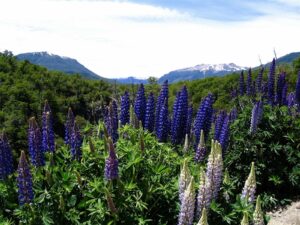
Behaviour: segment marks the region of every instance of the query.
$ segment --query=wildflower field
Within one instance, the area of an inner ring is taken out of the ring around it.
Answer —
[[[13,144],[3,130],[0,137],[0,224],[46,224],[83,224],[87,225],[104,224],[157,224],[202,225],[247,224],[260,225],[267,224],[268,219],[264,212],[287,203],[300,194],[300,71],[295,86],[290,85],[287,73],[277,70],[275,58],[269,68],[260,67],[257,77],[252,76],[251,69],[241,72],[237,87],[231,92],[230,110],[215,109],[214,105],[218,97],[209,92],[198,105],[192,102],[186,85],[181,86],[171,106],[168,80],[159,89],[159,93],[146,92],[144,87],[141,83],[136,94],[130,93],[129,88],[122,92],[121,98],[112,98],[109,104],[103,105],[104,113],[93,123],[87,123],[82,127],[81,118],[76,116],[71,107],[65,107],[64,127],[55,126],[56,110],[52,111],[51,100],[42,99],[43,113],[34,117],[28,116],[27,149],[12,149]],[[64,133],[62,142],[60,133]]]

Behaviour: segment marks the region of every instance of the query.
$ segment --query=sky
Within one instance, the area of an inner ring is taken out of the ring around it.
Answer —
[[[127,0],[120,1],[104,0],[0,0],[1,9],[0,16],[0,51],[8,50],[16,54],[30,52],[45,51],[62,56],[74,58],[94,72],[102,76],[112,78],[134,76],[140,78],[146,78],[150,76],[159,77],[173,70],[194,66],[203,63],[215,64],[222,63],[235,63],[241,66],[253,67],[260,64],[259,57],[263,64],[271,61],[274,56],[274,48],[278,56],[300,51],[300,0],[170,0]]]

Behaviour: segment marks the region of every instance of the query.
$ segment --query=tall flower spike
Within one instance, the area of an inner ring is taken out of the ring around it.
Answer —
[[[259,197],[258,195],[256,202],[256,206],[253,216],[253,225],[265,225],[264,220],[263,213],[261,207],[260,195]]]
[[[42,147],[42,138],[40,130],[36,121],[34,117],[33,117],[29,120],[28,139],[28,143],[30,158],[33,165],[37,167],[45,165],[43,148]]]
[[[237,119],[238,115],[238,113],[236,107],[232,108],[232,109],[229,114],[230,123]]]
[[[109,149],[109,155],[107,159],[105,161],[105,167],[104,174],[106,179],[109,180],[113,180],[118,178],[118,160],[115,151],[113,143],[111,138],[108,139]]]
[[[184,144],[183,152],[186,153],[188,152],[189,148],[189,138],[188,134],[186,134]]]
[[[192,122],[193,118],[193,105],[191,104],[188,109],[188,110],[187,120],[186,129],[185,133],[189,135],[190,135],[191,131]]]
[[[157,137],[160,142],[166,142],[168,138],[169,125],[168,114],[168,108],[167,99],[165,99],[164,103],[161,108],[161,111],[159,117],[159,122],[157,130]]]
[[[186,189],[189,183],[190,183],[191,177],[190,171],[188,167],[188,160],[186,159],[184,159],[180,174],[179,181],[179,199],[181,203],[184,195],[184,192]]]
[[[250,128],[250,133],[255,133],[255,131],[256,131],[259,124],[262,118],[263,114],[263,105],[262,101],[257,101],[259,102],[256,102],[252,109],[251,121]]]
[[[154,131],[155,119],[155,101],[153,93],[151,92],[148,97],[146,108],[145,121],[145,130],[146,128],[149,132],[153,132]]]
[[[275,78],[275,58],[274,58],[271,64],[270,69],[268,76],[268,100],[269,104],[273,105],[274,99],[274,94]]]
[[[74,127],[75,122],[75,118],[71,108],[69,108],[68,111],[67,117],[65,125],[65,143],[69,145],[70,145],[71,136],[73,127]]]
[[[72,158],[77,160],[79,161],[81,159],[82,153],[81,149],[83,140],[80,133],[78,126],[77,126],[75,122],[73,129],[72,130],[70,142],[70,147]]]
[[[179,216],[178,225],[192,225],[193,223],[194,216],[195,202],[195,197],[194,182],[194,178],[192,177],[187,188],[184,193],[184,197],[183,197],[180,208],[180,212]]]
[[[107,128],[108,135],[112,137],[114,143],[116,143],[118,139],[119,136],[118,131],[118,117],[117,106],[116,101],[113,101],[113,102],[109,104],[110,105],[106,107],[105,112],[104,120],[106,128]]]
[[[195,160],[196,162],[200,162],[203,161],[206,155],[207,150],[206,149],[204,137],[204,133],[203,130],[201,130],[200,141],[195,153]]]
[[[55,139],[53,127],[53,123],[52,112],[47,100],[45,101],[44,110],[42,116],[42,141],[43,151],[46,152],[46,151],[53,152],[55,151]]]
[[[252,78],[251,67],[248,71],[247,80],[246,93],[248,96],[252,94]]]
[[[282,74],[278,75],[277,84],[276,95],[275,99],[277,100],[274,102],[280,105],[284,104],[283,103],[283,98],[282,100],[283,94],[282,95],[284,87],[286,84],[286,78],[285,80],[286,74],[284,73],[280,73]]]
[[[161,89],[160,94],[157,100],[155,115],[155,131],[157,136],[158,136],[159,126],[160,115],[161,109],[164,103],[165,99],[167,99],[167,108],[168,106],[168,80],[165,80],[163,84]]]
[[[204,170],[201,167],[200,174],[200,180],[198,192],[197,197],[196,214],[196,220],[198,220],[203,212],[203,210],[207,207],[209,207],[207,200],[207,196],[211,194],[212,193],[208,193],[209,190],[208,179],[205,174]]]
[[[245,91],[244,75],[244,74],[243,70],[240,75],[239,82],[239,93],[242,97],[244,95]]]
[[[243,217],[241,223],[241,225],[249,225],[249,221],[248,216],[245,212],[243,215]]]
[[[144,127],[145,119],[146,103],[146,99],[145,95],[144,86],[145,85],[141,84],[138,90],[134,106],[134,110],[137,117],[139,121],[141,121]]]
[[[257,92],[261,93],[262,91],[262,80],[264,69],[264,67],[262,66],[258,74],[256,82],[257,90]]]
[[[219,138],[219,141],[221,145],[222,149],[223,155],[225,155],[229,141],[230,133],[230,123],[229,116],[226,115],[226,116],[223,123]]]
[[[231,183],[231,182],[228,170],[226,169],[224,173],[223,185],[225,186],[225,187],[230,185]],[[229,201],[230,199],[229,193],[226,191],[224,191],[223,196],[228,204]]]
[[[205,207],[202,212],[201,218],[200,219],[198,223],[196,224],[199,225],[208,225],[207,218],[207,212]]]
[[[300,105],[300,70],[298,73],[298,77],[296,85],[295,98],[295,100],[298,105]]]
[[[30,172],[29,166],[26,159],[25,152],[23,151],[22,150],[21,154],[18,167],[18,175],[17,180],[18,190],[18,194],[19,204],[22,205],[28,203],[28,204],[32,202],[34,198],[33,188],[32,181],[32,176]]]
[[[130,120],[130,101],[129,94],[126,90],[124,94],[121,98],[121,106],[120,117],[121,125],[129,124]]]
[[[5,179],[8,175],[12,174],[14,170],[13,167],[13,158],[10,146],[8,142],[8,140],[5,133],[1,134],[0,135],[0,180]]]
[[[255,166],[256,165],[252,161],[250,173],[245,183],[242,193],[242,199],[246,199],[249,203],[251,203],[253,202],[255,198],[256,186]]]
[[[220,135],[224,121],[224,120],[226,116],[226,113],[223,109],[218,115],[215,122],[215,129],[214,140],[219,140]]]

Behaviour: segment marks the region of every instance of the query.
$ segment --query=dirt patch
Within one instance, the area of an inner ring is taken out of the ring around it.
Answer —
[[[300,225],[300,201],[296,201],[298,202],[295,202],[285,208],[280,209],[274,212],[271,212],[267,214],[271,217],[271,219],[268,224],[269,225]]]

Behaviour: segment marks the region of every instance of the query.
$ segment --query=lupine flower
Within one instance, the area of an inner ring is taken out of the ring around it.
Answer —
[[[180,174],[179,181],[179,198],[180,202],[182,202],[184,194],[184,192],[187,188],[188,184],[190,183],[191,177],[190,171],[188,167],[188,160],[186,159],[184,159]]]
[[[69,108],[68,111],[67,117],[65,125],[65,143],[68,145],[70,145],[71,136],[73,127],[74,127],[75,122],[75,118],[71,108]]]
[[[202,101],[197,113],[194,125],[195,143],[196,144],[195,147],[197,147],[200,138],[201,130],[203,130],[205,135],[205,140],[206,140],[210,130],[211,126],[212,117],[213,113],[213,107],[212,109],[213,102],[213,98],[212,94],[208,94],[203,101]]]
[[[149,130],[148,131],[152,132],[154,131],[155,119],[155,101],[153,93],[151,92],[148,97],[146,108],[145,121],[145,129]]]
[[[5,134],[6,133],[4,133],[0,135],[0,180],[1,180],[5,179],[8,175],[12,174],[14,170],[13,167],[13,158],[10,146],[8,142],[8,140]]]
[[[223,185],[228,186],[232,183],[231,182],[228,170],[226,169],[224,173]],[[223,195],[227,203],[229,202],[230,198],[230,197],[227,191],[224,191]]]
[[[274,99],[274,94],[275,78],[275,58],[274,58],[271,64],[269,73],[268,78],[268,100],[269,104],[273,105]]]
[[[105,110],[105,115],[104,120],[108,135],[112,137],[114,143],[116,143],[119,137],[118,130],[118,117],[117,106],[116,101],[113,101]]]
[[[264,67],[262,66],[259,73],[258,74],[256,82],[257,90],[257,92],[261,93],[262,91],[262,80],[264,69]]]
[[[234,120],[236,120],[238,116],[238,113],[236,107],[232,108],[232,109],[229,114],[229,119],[231,124]]]
[[[253,81],[252,84],[251,91],[251,95],[254,96],[256,95],[256,81]]]
[[[206,209],[205,207],[202,211],[202,214],[200,219],[198,223],[196,224],[199,225],[208,225],[207,218],[207,214]]]
[[[159,117],[159,122],[157,130],[157,137],[160,142],[164,142],[167,141],[169,128],[168,112],[167,103],[167,99],[165,99],[164,103],[161,108],[161,111]]]
[[[195,197],[194,182],[194,178],[192,177],[187,188],[184,192],[184,196],[181,203],[179,216],[178,225],[192,225],[193,223],[194,216],[195,202]]]
[[[118,160],[115,151],[113,143],[111,138],[110,137],[108,141],[109,143],[109,155],[107,159],[105,161],[105,169],[104,174],[106,179],[109,180],[113,180],[118,178]]]
[[[243,70],[240,75],[239,84],[239,92],[241,96],[244,95],[245,91],[244,75],[244,74]]]
[[[288,107],[291,108],[295,105],[295,94],[296,93],[292,92],[288,94],[287,101]]]
[[[204,134],[203,130],[201,130],[200,141],[196,150],[195,155],[195,160],[196,162],[200,162],[203,161],[206,155],[207,150],[206,149],[205,143]]]
[[[193,105],[191,104],[188,109],[187,122],[186,126],[186,130],[185,133],[189,135],[190,135],[191,131],[192,122],[193,116]]]
[[[144,127],[145,120],[146,104],[146,99],[145,95],[144,86],[145,85],[141,84],[138,90],[134,106],[134,110],[137,117],[139,121],[141,121]]]
[[[79,129],[75,123],[73,128],[71,132],[70,147],[72,158],[77,160],[79,161],[81,159],[82,153],[81,149],[83,140],[80,133]]]
[[[186,86],[184,86],[179,93],[176,100],[174,105],[173,118],[171,133],[171,140],[173,144],[177,144],[181,143],[185,136],[186,127],[187,123],[188,105],[188,95],[187,91]]]
[[[224,120],[226,116],[226,112],[222,110],[217,117],[215,123],[215,129],[214,140],[219,140],[220,135],[224,121]]]
[[[252,78],[251,67],[248,71],[247,80],[246,93],[248,96],[252,94]]]
[[[299,105],[300,103],[300,70],[298,73],[298,77],[296,85],[295,98],[296,103]]]
[[[132,126],[136,129],[139,129],[139,121],[135,113],[134,114],[134,110],[133,106],[130,106],[130,122]]]
[[[245,183],[242,193],[242,199],[246,199],[249,203],[252,203],[254,201],[256,189],[256,184],[255,167],[254,162],[252,162],[251,166],[251,170],[249,175]]]
[[[288,85],[286,82],[284,86],[283,86],[281,99],[282,103],[282,105],[287,105],[287,95]]]
[[[258,196],[256,201],[256,205],[255,210],[253,216],[253,225],[263,225],[265,224],[264,221],[263,213],[261,207],[261,205],[260,196]]]
[[[263,110],[263,105],[262,101],[257,101],[259,102],[256,102],[254,106],[253,105],[251,120],[250,129],[250,133],[254,134],[257,129],[258,125],[260,122],[262,118]]]
[[[17,180],[18,190],[18,194],[19,204],[22,205],[31,203],[33,201],[34,197],[32,181],[32,176],[30,172],[29,166],[26,159],[25,152],[23,151],[22,150],[18,166],[18,175]]]
[[[28,141],[29,151],[31,162],[33,165],[37,167],[45,165],[43,148],[42,145],[42,138],[40,130],[36,121],[34,117],[32,117],[29,121],[28,137]]]
[[[286,75],[285,73],[281,73],[278,77],[277,83],[276,96],[276,100],[275,102],[280,105],[284,104],[283,103],[283,98],[282,100],[283,94],[283,90],[286,84],[286,80],[285,79]]]
[[[224,156],[228,145],[230,134],[230,125],[229,116],[225,115],[227,116],[224,119],[224,120],[220,134],[219,139],[220,144],[221,144],[223,154]]]
[[[208,191],[210,191],[210,187],[208,178],[207,178],[203,169],[201,167],[200,176],[200,180],[198,192],[197,197],[196,216],[196,220],[198,220],[206,207],[209,207],[209,202],[207,202],[207,197],[212,194]],[[210,193],[207,193],[208,192]]]
[[[158,136],[159,127],[160,121],[159,123],[160,117],[160,115],[161,109],[164,104],[165,98],[167,102],[167,109],[168,107],[168,81],[166,80],[163,84],[161,89],[160,94],[157,100],[155,116],[155,127],[156,135]]]
[[[42,141],[43,151],[45,152],[47,151],[54,152],[55,148],[55,139],[53,127],[53,121],[52,114],[48,101],[45,101],[44,110],[42,116]]]
[[[245,212],[243,215],[243,217],[241,223],[241,225],[249,225],[249,221],[248,216]]]
[[[124,94],[121,98],[121,106],[120,117],[121,125],[124,125],[129,123],[130,121],[130,101],[129,94],[126,90]]]

